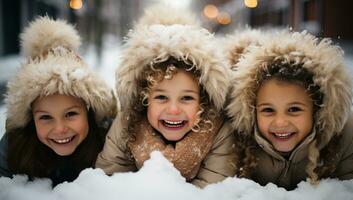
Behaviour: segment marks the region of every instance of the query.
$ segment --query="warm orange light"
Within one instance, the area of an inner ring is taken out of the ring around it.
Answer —
[[[74,9],[78,9],[82,8],[83,3],[82,0],[70,0],[70,8]]]
[[[213,19],[211,18],[215,18],[217,17],[219,13],[218,9],[215,5],[209,4],[205,6],[203,10],[204,15],[208,18]]]
[[[257,7],[258,3],[258,1],[256,0],[244,0],[244,3],[246,7],[253,8]]]
[[[222,12],[217,16],[217,20],[219,24],[226,25],[230,23],[231,21],[231,16],[226,12]]]

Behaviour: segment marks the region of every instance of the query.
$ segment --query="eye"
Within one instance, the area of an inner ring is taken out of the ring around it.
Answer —
[[[72,117],[78,115],[78,113],[74,111],[69,111],[71,112],[67,112],[65,115],[65,117]]]
[[[188,96],[184,96],[180,99],[183,101],[191,101],[196,99],[192,96],[190,96],[186,95]]]
[[[269,107],[264,107],[266,108],[262,108],[261,107],[260,112],[266,113],[270,113],[274,112],[274,109]]]
[[[168,98],[164,95],[158,95],[154,97],[154,99],[159,100],[165,100]]]
[[[49,115],[41,115],[39,118],[39,120],[50,120],[53,118]]]
[[[302,111],[304,110],[299,107],[295,106],[291,107],[288,109],[288,112],[293,113]]]

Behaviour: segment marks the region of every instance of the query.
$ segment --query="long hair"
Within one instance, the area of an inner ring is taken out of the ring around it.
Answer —
[[[314,110],[313,118],[314,120],[314,127],[317,113],[322,105],[324,94],[320,91],[320,87],[313,82],[313,74],[300,65],[293,65],[292,63],[284,64],[279,61],[272,65],[264,68],[258,73],[257,77],[258,83],[257,90],[259,89],[264,81],[275,79],[286,82],[296,84],[306,89],[313,102]],[[319,178],[327,177],[335,170],[336,151],[338,147],[338,138],[336,137],[331,140],[327,146],[320,151],[317,146],[317,138],[309,145],[308,160],[306,171],[311,180],[311,182],[315,184]],[[257,164],[255,149],[259,148],[253,136],[245,136],[241,133],[237,133],[236,142],[239,147],[237,159],[238,170],[237,175],[241,177],[251,178],[251,171]],[[254,99],[253,105],[255,105],[255,101]]]
[[[50,148],[41,142],[37,137],[35,124],[33,119],[23,128],[19,128],[10,130],[4,134],[8,139],[7,158],[9,169],[15,174],[26,174],[31,179],[38,177],[48,178],[57,166],[58,162],[62,156],[58,155]],[[87,136],[72,154],[67,157],[73,165],[73,170],[79,173],[82,170],[89,167],[93,167],[97,156],[103,147],[105,136],[107,132],[106,128],[98,126],[94,118],[94,112],[91,110],[88,111],[88,117],[89,131]]]
[[[186,63],[182,61],[179,61],[173,58],[171,58],[166,61],[149,67],[143,74],[137,83],[138,87],[138,91],[139,97],[133,100],[132,108],[129,109],[126,114],[128,119],[128,123],[126,132],[128,133],[124,138],[129,142],[133,142],[137,133],[138,135],[138,126],[142,120],[146,119],[148,102],[148,97],[150,90],[158,84],[165,79],[171,79],[173,75],[177,73],[177,70],[185,70],[192,73],[196,80],[198,80],[200,76],[200,72],[196,70],[193,66]],[[198,132],[205,132],[213,130],[213,122],[216,117],[213,106],[207,93],[201,85],[200,90],[200,109],[197,115],[197,122],[192,128],[193,131]]]

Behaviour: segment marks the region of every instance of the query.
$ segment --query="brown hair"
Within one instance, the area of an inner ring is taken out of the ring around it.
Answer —
[[[167,61],[153,65],[146,69],[142,76],[139,80],[137,84],[139,97],[133,100],[132,108],[128,110],[126,115],[128,119],[127,132],[130,134],[126,136],[128,141],[131,142],[133,141],[138,131],[137,129],[140,122],[146,118],[147,114],[147,109],[148,103],[147,101],[150,90],[159,83],[165,79],[171,79],[173,75],[177,73],[177,70],[184,70],[192,73],[194,77],[198,80],[200,76],[200,71],[196,70],[194,66],[184,62],[185,61],[179,61],[173,58],[169,58]],[[197,125],[191,130],[198,132],[206,132],[212,130],[213,126],[212,122],[217,117],[213,109],[212,110],[213,106],[207,93],[201,85],[200,92],[200,111],[196,114],[200,116]]]
[[[306,89],[306,91],[312,99],[314,107],[314,113],[313,117],[315,122],[316,115],[322,104],[324,96],[320,89],[320,87],[313,82],[313,74],[305,68],[299,64],[295,65],[292,63],[285,64],[278,62],[270,66],[264,68],[257,73],[257,86],[256,91],[261,87],[262,83],[268,80],[275,79],[299,85]],[[308,157],[307,171],[312,183],[317,183],[318,178],[328,177],[335,169],[335,163],[337,158],[336,151],[338,147],[338,138],[336,137],[331,140],[320,152],[317,146],[316,147],[318,133],[315,138],[315,139],[309,148]],[[238,167],[237,175],[240,177],[244,177],[251,178],[251,171],[257,164],[257,160],[255,151],[258,147],[253,135],[247,136],[241,133],[236,133],[236,143],[239,149],[238,149],[236,162]],[[253,104],[255,106],[255,98]]]
[[[58,162],[62,156],[58,155],[50,148],[38,140],[34,120],[32,119],[25,127],[10,130],[4,134],[8,138],[7,158],[9,169],[16,174],[27,174],[31,180],[35,177],[42,177],[49,178],[57,166]],[[99,126],[96,122],[94,116],[94,112],[90,109],[88,112],[88,117],[89,131],[87,136],[77,148],[74,153],[68,156],[73,165],[73,170],[78,173],[84,169],[89,167],[93,167],[97,156],[103,147],[104,142],[107,129]]]

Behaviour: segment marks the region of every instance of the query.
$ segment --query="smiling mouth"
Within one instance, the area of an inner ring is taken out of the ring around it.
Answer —
[[[73,137],[70,137],[62,139],[51,139],[54,143],[59,144],[66,144],[70,142],[74,139],[75,136],[71,136]]]
[[[160,120],[161,124],[165,127],[169,129],[179,129],[183,127],[187,124],[187,121],[185,120],[172,121],[170,120]]]
[[[289,139],[291,137],[297,133],[295,132],[271,132],[271,133],[274,137],[278,139],[285,140]]]

